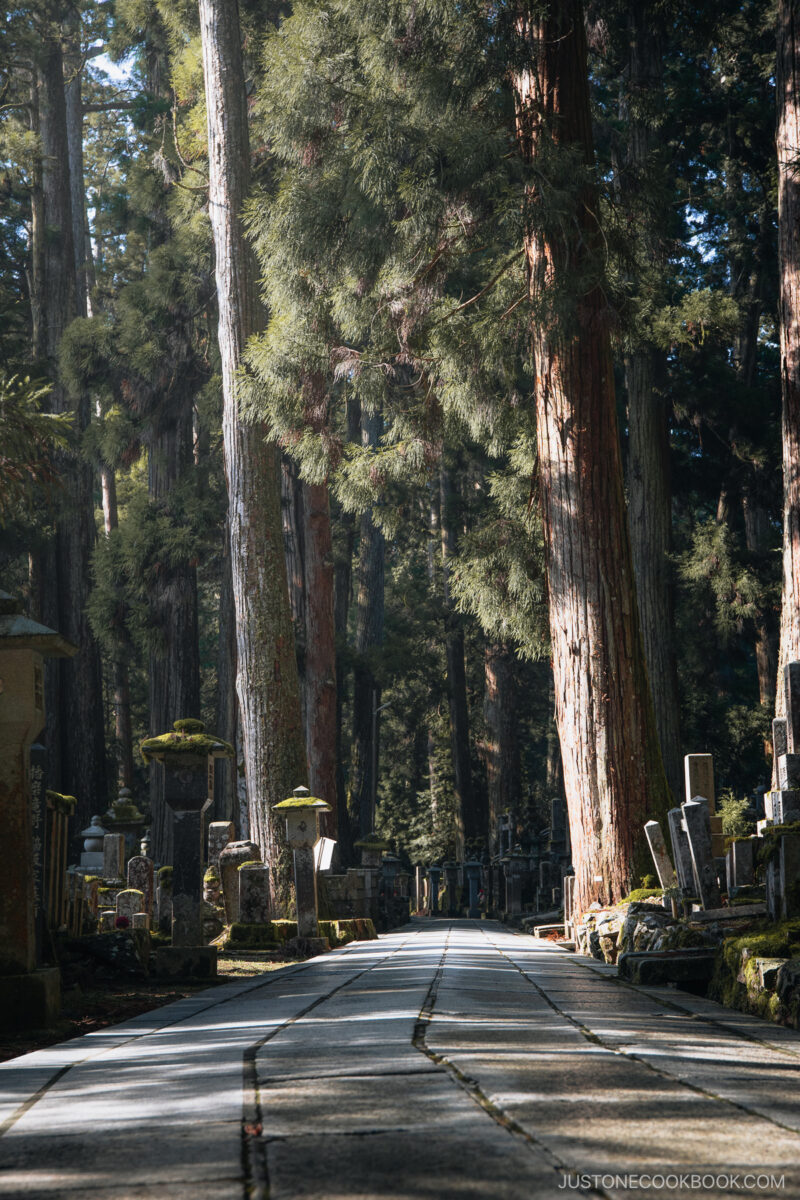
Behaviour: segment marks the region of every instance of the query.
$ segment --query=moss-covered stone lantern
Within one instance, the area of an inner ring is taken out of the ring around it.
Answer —
[[[34,857],[42,848],[34,842],[31,814],[29,749],[45,725],[44,664],[45,657],[72,657],[78,649],[56,632],[24,616],[18,603],[5,592],[0,591],[0,810],[3,814],[5,838],[13,852],[5,856],[0,903],[0,1015],[7,1025],[47,1024],[58,1014],[60,985],[58,969],[36,970],[34,877]]]
[[[172,955],[159,950],[156,963],[161,973],[214,975],[216,971],[216,949],[203,946],[202,913],[203,857],[202,848],[203,814],[213,800],[214,758],[234,756],[233,746],[206,732],[203,722],[195,719],[182,719],[175,722],[172,731],[142,741],[140,749],[146,762],[158,761],[164,768],[164,799],[173,817]],[[194,948],[191,956],[180,953],[185,948]]]
[[[287,841],[293,851],[298,933],[298,937],[313,938],[318,937],[316,875],[314,867],[314,845],[319,835],[318,826],[320,814],[330,812],[332,807],[323,800],[310,796],[308,788],[298,786],[291,797],[272,807],[274,811],[285,818]]]

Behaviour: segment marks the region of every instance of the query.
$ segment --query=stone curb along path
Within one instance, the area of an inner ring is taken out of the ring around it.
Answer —
[[[229,1200],[345,1200],[350,1197],[531,1199],[577,1193],[607,1196],[800,1196],[800,1035],[670,989],[621,984],[601,966],[487,921],[418,921],[375,942],[357,943],[297,966],[207,991],[112,1028],[0,1064],[0,1197]]]

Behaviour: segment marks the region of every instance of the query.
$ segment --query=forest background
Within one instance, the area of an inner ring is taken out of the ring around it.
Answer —
[[[509,811],[519,838],[548,824],[548,798],[562,791],[538,472],[532,326],[545,320],[531,291],[527,197],[535,192],[549,227],[569,227],[588,171],[602,237],[590,274],[601,291],[613,354],[617,416],[642,629],[666,778],[680,799],[682,752],[712,752],[720,788],[741,797],[770,783],[781,601],[782,474],[774,3],[610,0],[585,12],[594,161],[526,154],[520,136],[521,12],[536,5],[347,2],[243,3],[239,8],[249,147],[245,220],[258,267],[260,303],[239,371],[239,402],[245,428],[280,444],[281,513],[292,630],[309,773],[286,760],[280,786],[306,782],[336,806],[335,830],[345,854],[374,824],[415,862],[495,846],[497,815]],[[138,741],[192,715],[239,748],[239,770],[219,763],[215,812],[254,834],[235,691],[238,580],[231,564],[214,244],[209,216],[208,128],[199,5],[132,0],[72,4],[35,0],[8,10],[0,29],[0,565],[4,590],[23,596],[30,612],[81,644],[77,662],[48,676],[50,784],[77,796],[79,821],[101,811],[122,784],[151,809],[155,857],[169,860],[169,830],[157,776],[137,754]]]

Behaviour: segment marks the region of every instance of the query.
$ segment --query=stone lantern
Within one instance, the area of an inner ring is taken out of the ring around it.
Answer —
[[[316,876],[314,866],[314,845],[318,837],[319,815],[331,811],[331,806],[323,800],[310,796],[308,789],[302,786],[294,789],[293,796],[272,807],[274,811],[285,818],[287,841],[293,852],[295,881],[298,937],[309,938],[318,938]]]
[[[144,816],[138,809],[130,789],[123,787],[119,790],[118,796],[104,815],[103,819],[108,831],[124,835],[125,841],[125,853],[126,859],[136,854],[145,820]]]
[[[6,844],[14,850],[4,858],[3,886],[0,890],[0,1015],[10,1025],[44,1025],[53,1020],[59,1011],[60,979],[58,968],[36,970],[34,875],[35,863],[41,855],[41,835],[34,837],[31,814],[29,751],[45,724],[44,677],[44,657],[72,657],[78,649],[54,631],[24,616],[17,602],[5,592],[0,592],[0,807],[3,813]]]
[[[84,840],[84,845],[80,860],[80,867],[88,872],[102,873],[104,860],[103,845],[103,839],[108,831],[103,827],[100,815],[94,815],[91,819],[89,826],[81,831],[80,835]]]
[[[213,800],[213,759],[234,756],[233,746],[205,732],[203,722],[192,718],[175,721],[173,731],[142,741],[141,751],[146,762],[157,761],[164,766],[164,798],[173,818],[172,937],[172,950],[158,950],[157,967],[163,973],[181,975],[193,974],[213,976],[216,972],[216,948],[203,946],[202,912],[203,858],[203,814]]]

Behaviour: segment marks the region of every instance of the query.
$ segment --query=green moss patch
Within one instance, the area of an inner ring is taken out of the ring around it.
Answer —
[[[48,805],[51,809],[68,815],[72,815],[77,804],[76,797],[69,795],[61,794],[51,790],[46,790],[46,798]]]
[[[140,751],[146,763],[155,760],[161,761],[177,755],[189,758],[226,757],[235,757],[234,747],[222,740],[205,733],[203,722],[192,719],[182,719],[174,723],[173,731],[143,740],[140,745]]]
[[[657,897],[663,897],[663,890],[659,888],[647,887],[634,889],[630,894],[619,901],[616,907],[630,903],[639,903]]]

